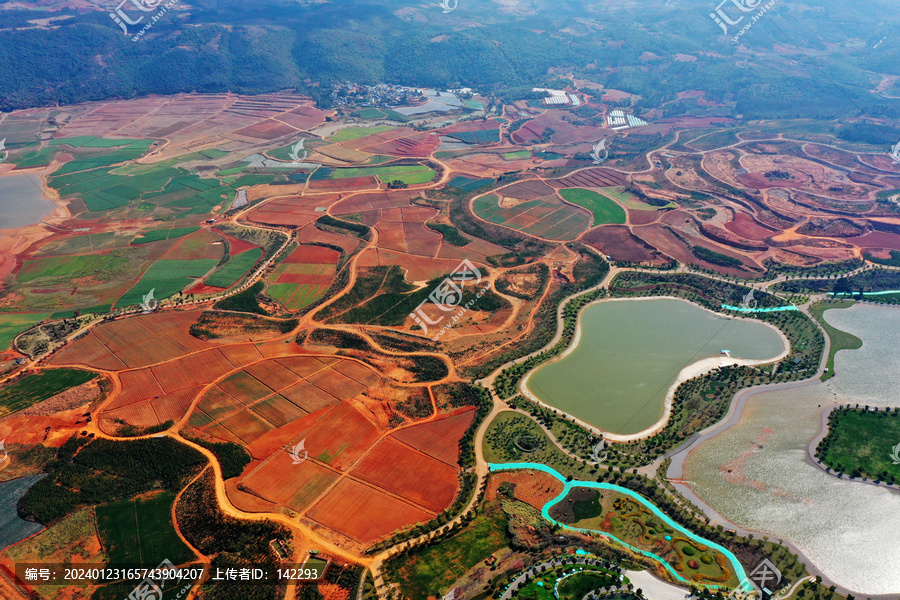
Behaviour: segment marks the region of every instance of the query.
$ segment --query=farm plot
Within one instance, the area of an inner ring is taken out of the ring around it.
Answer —
[[[85,371],[70,369],[48,369],[30,375],[0,389],[0,417],[19,411],[50,398],[67,390],[78,386],[94,379],[98,375]]]
[[[137,283],[115,303],[115,307],[132,306],[142,303],[146,295],[153,291],[154,298],[158,300],[168,298],[187,287],[193,280],[201,277],[215,267],[218,261],[214,259],[182,260],[172,260],[160,259],[152,264]]]
[[[331,486],[338,480],[340,474],[325,466],[309,460],[296,466],[290,454],[282,450],[278,452],[243,478],[240,483],[241,487],[271,501],[298,512],[305,510]]]
[[[550,180],[547,183],[556,188],[603,188],[623,186],[627,183],[625,176],[618,172],[600,167],[594,167],[581,170],[576,173],[560,179]]]
[[[398,180],[410,185],[430,182],[437,172],[425,165],[415,164],[408,165],[373,167],[340,168],[335,170],[332,177],[336,179],[377,176],[383,183],[387,183]]]
[[[449,465],[457,464],[459,452],[459,442],[470,426],[474,418],[474,410],[469,409],[455,415],[438,420],[406,428],[394,433],[391,437]]]
[[[457,469],[390,439],[386,439],[378,443],[351,472],[353,476],[386,490],[432,512],[439,512],[451,504],[458,490]]]
[[[419,522],[427,522],[435,515],[404,501],[396,499],[373,487],[350,479],[343,479],[323,497],[306,513],[306,517],[347,537],[363,545],[368,545],[378,539],[402,527]]]
[[[548,196],[542,199],[527,201],[504,207],[500,204],[496,195],[492,194],[476,199],[473,204],[473,212],[479,217],[489,222],[506,226],[525,233],[547,239],[560,240],[573,240],[590,226],[590,218],[577,209],[563,204],[554,196]]]
[[[191,420],[191,425],[206,430],[213,435],[230,434],[223,436],[229,439],[236,438],[241,443],[250,444],[275,428],[283,427],[310,414],[329,408],[366,390],[380,379],[374,371],[353,361],[337,360],[330,364],[314,357],[303,356],[274,359],[254,364],[228,377],[203,395]],[[330,413],[316,424],[315,431],[310,433],[310,452],[317,448],[316,456],[321,462],[341,466],[343,458],[337,459],[349,446],[351,457],[356,444],[370,445],[374,427],[348,404],[341,404],[334,415]],[[346,436],[353,440],[344,446],[336,442]],[[351,412],[345,415],[342,407],[347,407]]]
[[[279,265],[270,277],[271,284],[268,289],[268,294],[291,311],[300,310],[324,296],[333,283],[337,264],[341,255],[337,250],[318,246],[299,246],[286,260]]]
[[[184,544],[175,531],[171,516],[175,495],[170,492],[160,492],[105,504],[96,507],[97,529],[110,563],[149,566],[154,567],[167,559],[177,566],[197,559],[193,552]]]
[[[627,221],[625,211],[617,204],[608,198],[594,191],[580,188],[560,189],[560,195],[567,201],[587,209],[593,214],[593,226],[604,224],[623,224]]]
[[[233,285],[256,265],[262,257],[264,251],[260,248],[255,248],[233,256],[229,260],[225,265],[210,276],[206,278],[205,285],[226,289]]]
[[[175,359],[191,352],[208,348],[207,344],[189,335],[189,328],[199,315],[199,311],[159,313],[100,324],[92,329],[88,335],[65,347],[55,355],[51,362],[55,365],[82,364],[102,369],[117,370],[142,367]]]
[[[463,190],[467,192],[475,191],[493,184],[496,180],[492,179],[484,179],[472,178],[460,175],[455,177],[448,181],[447,186]]]
[[[253,209],[249,214],[249,219],[254,222],[278,225],[284,225],[300,227],[306,226],[322,216],[322,212],[315,209],[320,208],[326,208],[341,198],[336,194],[327,194],[308,197],[295,196],[271,200]]]

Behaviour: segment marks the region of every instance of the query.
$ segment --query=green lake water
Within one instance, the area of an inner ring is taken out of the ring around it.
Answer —
[[[0,177],[0,229],[10,229],[22,227],[39,222],[54,210],[54,204],[43,196],[40,177],[36,175],[25,174]]]
[[[702,359],[718,356],[723,349],[731,350],[731,357],[757,360],[777,357],[783,350],[782,337],[772,328],[760,323],[717,316],[695,305],[675,299],[654,299],[602,302],[586,307],[580,318],[581,338],[577,348],[562,360],[538,368],[530,377],[528,388],[543,401],[603,430],[624,435],[636,433],[650,427],[663,415],[665,395],[681,369]]]

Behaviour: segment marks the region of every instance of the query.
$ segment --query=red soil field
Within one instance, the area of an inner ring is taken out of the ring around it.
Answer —
[[[273,502],[280,504],[301,513],[338,479],[339,474],[312,460],[307,460],[298,465],[293,464],[293,459],[289,453],[281,449],[270,458],[240,481],[241,487]]]
[[[380,435],[374,425],[349,403],[342,402],[330,411],[307,431],[299,435],[293,443],[306,439],[305,446],[311,456],[337,470],[346,470]]]
[[[529,470],[521,471],[503,472],[492,474],[486,492],[486,500],[496,500],[499,486],[505,481],[515,485],[515,497],[539,510],[548,502],[560,494],[563,489],[563,484],[553,477],[540,471]]]
[[[50,363],[55,366],[66,365],[83,365],[105,370],[120,370],[128,367],[123,362],[110,352],[103,342],[91,331],[85,336],[63,348],[52,357]]]
[[[325,194],[320,196],[308,197],[287,197],[268,201],[249,212],[248,217],[255,222],[302,227],[316,220],[322,216],[322,212],[316,212],[316,208],[329,206],[340,198],[335,194]]]
[[[847,239],[847,241],[852,243],[861,248],[886,248],[896,250],[900,250],[900,235],[884,232],[875,231],[862,236]]]
[[[366,546],[401,527],[419,522],[428,522],[433,515],[367,485],[348,479],[343,479],[306,513],[306,517]]]
[[[351,378],[363,385],[370,387],[376,384],[380,379],[379,374],[369,367],[361,363],[350,360],[343,360],[333,365],[333,369]]]
[[[300,379],[297,374],[273,360],[269,360],[246,367],[245,371],[276,392],[284,389],[298,382]]]
[[[274,428],[278,428],[283,427],[298,419],[305,417],[308,413],[281,396],[277,395],[266,399],[252,406],[250,410],[267,422]]]
[[[340,258],[340,254],[333,249],[320,246],[300,246],[290,254],[285,260],[285,262],[292,263],[319,264],[336,264]]]
[[[262,356],[254,344],[241,344],[239,345],[230,345],[222,347],[220,350],[225,357],[235,368],[239,368],[245,365],[262,359]]]
[[[639,210],[627,209],[626,211],[628,215],[628,223],[635,225],[643,225],[651,223],[659,218],[660,214],[658,211],[648,210]]]
[[[600,167],[594,167],[581,170],[574,174],[557,180],[548,180],[547,184],[557,188],[584,187],[609,187],[624,186],[627,182],[626,177],[621,173]]]
[[[297,235],[297,241],[302,244],[317,243],[324,243],[342,248],[346,254],[351,254],[358,249],[361,243],[359,239],[347,236],[339,235],[326,231],[321,230],[310,224],[303,228]]]
[[[187,412],[194,398],[200,391],[201,387],[194,387],[181,390],[149,401],[161,423],[168,420],[179,421]]]
[[[450,273],[458,264],[459,260],[443,259],[435,259],[401,253],[379,248],[366,249],[359,259],[358,266],[364,267],[368,266],[397,265],[404,269],[407,273],[406,278],[411,281],[427,281],[443,274]]]
[[[150,368],[166,393],[200,384],[208,384],[223,376],[234,369],[232,365],[218,349],[215,349],[201,353],[192,355],[170,362]]]
[[[255,248],[258,248],[259,246],[241,239],[233,237],[218,231],[216,233],[227,241],[229,245],[231,255],[234,256]]]
[[[253,442],[267,432],[271,430],[271,426],[248,409],[244,409],[222,420],[219,424],[226,428],[242,440],[243,446]]]
[[[457,469],[390,439],[385,439],[377,444],[353,470],[352,475],[406,499],[426,509],[437,513],[450,506],[458,490]]]
[[[516,183],[501,189],[497,191],[501,196],[525,200],[535,200],[553,194],[555,190],[541,180],[532,180]]]
[[[296,356],[292,357],[279,358],[277,362],[295,372],[301,377],[306,377],[324,369],[341,359],[333,357]]]
[[[235,134],[247,137],[265,140],[273,140],[291,134],[295,134],[299,131],[295,128],[275,120],[269,119],[233,132]]]
[[[300,107],[289,112],[279,115],[278,119],[294,127],[304,130],[311,128],[324,122],[329,113],[313,107]]]
[[[439,136],[430,133],[426,134],[419,134],[401,138],[373,146],[365,147],[364,151],[376,154],[385,154],[404,157],[425,157],[429,156],[437,149],[440,144]]]
[[[432,457],[449,465],[457,465],[459,450],[459,442],[472,423],[475,414],[474,409],[466,409],[464,411],[446,418],[405,428],[394,433],[390,436]]]
[[[307,381],[302,381],[282,391],[280,394],[301,408],[309,412],[314,412],[326,407],[331,406],[339,402],[338,398],[313,385],[313,384]]]
[[[115,399],[108,406],[109,410],[129,405],[141,400],[146,400],[165,393],[156,380],[150,369],[140,369],[142,370],[124,372],[119,374],[119,378],[122,384],[122,390]]]
[[[310,189],[323,190],[343,190],[365,189],[378,188],[379,184],[375,177],[348,177],[346,178],[320,180],[310,180],[309,185]]]
[[[456,123],[440,129],[441,134],[457,133],[471,131],[482,131],[486,130],[499,129],[501,125],[496,119],[490,119],[483,121],[465,121]]]
[[[316,422],[325,416],[330,411],[326,409],[305,415],[286,425],[271,430],[250,444],[247,449],[254,458],[265,459],[289,446],[293,447],[298,439],[304,439],[301,435],[310,428],[315,426]]]
[[[230,479],[224,482],[227,496],[230,502],[239,510],[252,513],[267,512],[272,512],[278,509],[278,505],[263,499],[255,495],[238,489],[238,484],[236,479]]]
[[[342,400],[348,399],[353,397],[364,391],[367,386],[358,383],[354,380],[339,373],[339,372],[332,370],[317,373],[308,378],[309,382]]]
[[[185,293],[186,295],[195,294],[216,294],[226,290],[224,288],[220,288],[212,286],[208,286],[202,281],[198,281],[196,284],[186,290]]]
[[[394,191],[392,192],[369,192],[356,194],[339,202],[332,207],[332,213],[337,215],[368,211],[380,209],[408,206],[411,204],[411,199],[420,195],[416,192],[412,191]]]
[[[277,278],[276,283],[304,284],[324,286],[329,286],[333,281],[333,276],[328,275],[296,274],[286,273],[281,275]]]
[[[735,234],[748,239],[762,241],[775,234],[775,232],[763,226],[750,215],[742,212],[737,212],[733,220],[725,223],[724,227]]]

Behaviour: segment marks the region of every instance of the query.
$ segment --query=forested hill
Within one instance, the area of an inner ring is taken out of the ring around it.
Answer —
[[[157,18],[152,27],[135,41],[134,36],[155,12],[125,34],[106,11],[91,12],[3,9],[10,2],[0,2],[0,110],[142,95],[197,91],[256,93],[299,87],[327,106],[326,84],[336,81],[385,82],[437,87],[470,86],[496,92],[548,81],[553,67],[641,96],[645,106],[665,106],[668,115],[698,111],[697,103],[676,99],[679,91],[702,90],[717,106],[703,111],[752,117],[845,116],[862,112],[876,116],[899,117],[896,86],[872,92],[889,75],[900,75],[900,39],[890,35],[900,22],[900,7],[882,0],[861,3],[824,0],[815,7],[779,1],[734,43],[735,26],[726,37],[709,15],[717,4],[712,0],[668,0],[586,2],[569,0],[521,0],[518,4],[488,0],[446,0],[455,9],[445,13],[437,3],[402,0],[342,0],[326,3],[292,0],[182,0]],[[66,16],[53,22],[53,28],[36,28],[31,20]],[[131,19],[143,16],[124,3]]]

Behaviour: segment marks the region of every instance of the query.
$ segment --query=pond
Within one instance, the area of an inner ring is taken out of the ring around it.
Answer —
[[[0,229],[15,229],[40,222],[45,217],[52,212],[55,206],[51,201],[45,198],[42,189],[40,176],[28,174],[18,174],[0,178]]]
[[[900,347],[896,342],[900,327],[900,309],[893,307],[856,305],[849,309],[826,311],[825,318],[831,325],[862,338],[862,349],[837,352],[834,379],[799,389],[761,393],[750,396],[737,423],[693,449],[684,462],[683,475],[700,498],[722,516],[740,527],[793,543],[827,578],[859,595],[900,594],[900,538],[897,527],[900,504],[900,492],[831,476],[809,461],[806,447],[819,431],[821,412],[834,404],[851,403],[900,406]]]
[[[685,301],[666,298],[657,299],[601,301],[585,308],[579,319],[579,334],[563,358],[539,367],[526,378],[524,386],[542,402],[560,409],[599,429],[615,434],[630,435],[654,426],[663,416],[666,396],[682,370],[703,360],[720,356],[724,349],[734,358],[762,361],[777,357],[785,351],[786,339],[774,328],[756,321],[724,317]]]

